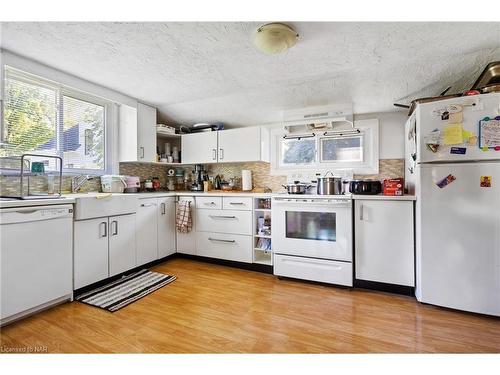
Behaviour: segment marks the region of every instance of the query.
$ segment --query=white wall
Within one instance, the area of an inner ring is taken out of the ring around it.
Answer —
[[[355,120],[371,119],[376,118],[379,120],[379,159],[393,159],[404,158],[404,126],[408,118],[406,110],[403,112],[389,112],[373,113],[354,115]]]

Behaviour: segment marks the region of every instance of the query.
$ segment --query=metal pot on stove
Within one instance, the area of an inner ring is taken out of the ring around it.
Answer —
[[[317,177],[317,185],[316,187],[318,195],[338,195],[343,194],[343,185],[341,177],[335,177],[332,172],[328,172],[322,177]],[[331,174],[333,176],[328,177],[327,174]]]
[[[282,185],[287,191],[288,194],[305,194],[306,192],[311,186],[310,184],[303,183],[299,181],[293,181],[293,183],[289,183],[285,185]]]

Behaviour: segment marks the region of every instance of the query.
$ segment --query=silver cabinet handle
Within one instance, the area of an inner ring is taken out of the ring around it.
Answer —
[[[144,147],[141,146],[140,148],[141,152],[141,154],[140,158],[144,158],[145,156],[145,151]]]
[[[212,201],[213,202],[206,202],[203,204],[208,205],[210,206],[211,205],[216,205],[216,203]]]
[[[233,205],[244,205],[244,203],[242,202],[231,202],[228,204]]]
[[[142,202],[141,207],[147,207],[156,206],[156,204],[154,203],[143,203]]]
[[[161,203],[161,214],[164,215],[166,214],[166,207],[165,203]]]
[[[215,220],[215,218],[228,219],[236,219],[236,216],[231,216],[215,215],[209,215],[210,218],[214,218]]]
[[[111,235],[114,236],[118,234],[118,222],[115,220],[111,222],[111,229],[112,231]],[[114,231],[113,228],[113,223],[114,225]]]
[[[359,212],[359,216],[360,220],[363,220],[363,204],[360,204]]]
[[[219,239],[209,237],[208,240],[211,241],[219,242],[230,243],[234,243],[237,241],[233,240],[229,240]]]
[[[214,147],[214,149],[212,149],[212,153],[213,153],[212,159],[215,160],[217,159],[217,151]]]
[[[107,237],[107,222],[101,222],[99,225],[99,233],[101,238]],[[101,228],[105,229],[102,232]]]
[[[221,147],[219,150],[220,150],[220,155],[219,159],[221,160],[224,159],[224,151]]]

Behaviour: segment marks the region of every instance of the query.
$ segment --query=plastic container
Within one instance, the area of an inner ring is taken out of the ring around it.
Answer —
[[[101,183],[102,191],[106,193],[123,193],[125,188],[127,187],[126,176],[118,175],[102,175],[101,178]]]

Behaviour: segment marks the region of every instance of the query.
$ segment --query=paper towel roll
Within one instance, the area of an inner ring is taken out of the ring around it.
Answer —
[[[253,187],[252,186],[252,177],[251,170],[242,170],[242,190],[245,191],[251,191]]]

